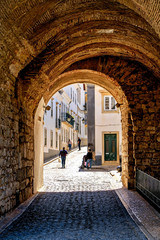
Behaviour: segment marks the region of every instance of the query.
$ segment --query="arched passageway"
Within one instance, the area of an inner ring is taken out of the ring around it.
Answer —
[[[86,70],[78,70],[68,71],[59,76],[55,81],[55,83],[49,87],[46,97],[44,95],[39,104],[40,105],[36,111],[36,115],[34,121],[35,127],[39,125],[39,131],[35,131],[34,141],[35,143],[35,147],[38,151],[35,151],[35,161],[34,168],[36,172],[42,171],[43,157],[43,150],[42,143],[38,144],[39,140],[39,136],[43,136],[43,120],[40,125],[39,119],[43,119],[43,113],[42,108],[45,100],[46,104],[51,97],[52,97],[55,92],[55,85],[59,86],[57,90],[59,90],[63,87],[70,84],[77,83],[86,83],[97,84],[97,83],[111,93],[121,107],[122,116],[123,138],[125,143],[123,146],[123,160],[124,158],[123,167],[123,182],[126,187],[134,188],[134,180],[135,176],[134,169],[134,163],[132,169],[130,169],[130,173],[128,175],[128,155],[125,153],[128,153],[128,138],[125,136],[128,135],[128,122],[129,110],[127,101],[123,91],[117,82],[113,79],[100,72],[84,69]],[[34,176],[35,191],[37,191],[37,187],[42,180],[42,173],[41,176]],[[40,155],[40,148],[41,150],[41,158]],[[133,155],[133,152],[129,154]],[[41,165],[41,171],[39,169]]]
[[[160,146],[159,123],[160,108],[159,97],[160,93],[159,74],[159,30],[158,26],[159,12],[159,1],[152,1],[149,5],[140,0],[141,8],[137,1],[102,1],[66,1],[62,2],[56,1],[30,1],[18,3],[12,0],[12,4],[1,1],[2,38],[1,93],[1,154],[2,158],[1,162],[2,168],[1,187],[1,213],[3,214],[16,206],[16,197],[21,203],[33,194],[34,168],[34,120],[37,107],[42,98],[46,104],[51,95],[62,87],[74,81],[95,83],[110,90],[117,100],[124,114],[123,141],[124,146],[123,159],[124,166],[123,171],[123,181],[126,187],[134,187],[134,171],[135,165],[159,179],[159,154]],[[156,14],[149,14],[150,9]]]

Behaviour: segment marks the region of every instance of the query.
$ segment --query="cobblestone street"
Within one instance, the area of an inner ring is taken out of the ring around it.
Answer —
[[[92,240],[110,239],[115,240],[136,240],[147,239],[129,215],[124,207],[115,191],[111,188],[110,181],[111,176],[108,170],[99,169],[81,170],[80,167],[82,161],[82,157],[86,152],[86,148],[82,148],[82,151],[74,151],[67,156],[66,167],[65,169],[61,169],[61,165],[58,160],[49,164],[44,167],[44,186],[37,197],[32,202],[23,214],[10,225],[0,236],[0,240],[32,240],[39,239],[49,240],[53,239],[58,240]]]

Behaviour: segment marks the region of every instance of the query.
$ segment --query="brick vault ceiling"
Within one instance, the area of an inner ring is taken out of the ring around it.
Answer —
[[[159,76],[160,61],[159,40],[159,0],[130,0],[121,0],[117,1],[113,0],[70,0],[66,1],[40,0],[26,0],[22,1],[14,0],[2,0],[0,4],[1,30],[0,36],[2,37],[8,50],[10,56],[5,63],[9,65],[10,72],[15,76],[25,82],[25,91],[32,88],[33,79],[36,77],[41,80],[41,89],[46,83],[45,78],[51,79],[55,78],[63,72],[72,64],[80,60],[98,56],[106,55],[124,57],[131,60],[135,60],[146,66],[157,76]]]
[[[13,48],[16,53],[16,57],[21,63],[19,70],[23,68],[35,57],[39,55],[38,59],[40,66],[54,54],[55,63],[59,59],[56,58],[57,54],[62,57],[62,53],[66,53],[70,50],[76,51],[76,49],[80,48],[85,50],[90,49],[89,56],[101,55],[102,54],[115,55],[128,57],[139,61],[156,71],[157,66],[159,63],[159,42],[158,33],[159,5],[159,1],[152,1],[149,7],[149,0],[145,1],[139,0],[135,1],[119,0],[120,1],[110,0],[105,1],[103,0],[73,0],[64,1],[38,0],[28,0],[21,1],[15,0],[5,1],[1,1],[1,14],[2,25],[5,25],[5,30],[2,29],[2,35],[6,34],[7,29],[7,38],[10,37],[9,45],[11,50]],[[24,44],[24,40],[27,53],[22,57],[20,52],[13,43],[18,40]],[[93,44],[99,44],[99,49],[94,47]],[[82,58],[88,57],[84,52]],[[48,66],[55,64],[51,61]],[[9,35],[10,30],[14,36]],[[152,12],[153,14],[148,14]],[[48,49],[46,50],[46,45]]]

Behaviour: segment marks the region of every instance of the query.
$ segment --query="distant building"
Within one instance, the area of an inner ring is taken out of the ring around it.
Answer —
[[[77,147],[77,140],[79,136],[81,139],[81,145],[87,145],[87,130],[86,132],[87,125],[84,120],[85,118],[85,94],[86,96],[85,90],[85,86],[82,84],[72,84],[60,90],[55,94],[52,97],[48,103],[50,107],[49,111],[46,110],[44,114],[44,159],[45,161],[52,158],[58,154],[60,149],[64,147],[68,150],[68,140],[70,139],[72,143],[72,148]]]
[[[116,101],[112,95],[107,91],[99,86],[88,84],[87,88],[88,108],[87,106],[88,118],[88,145],[92,150],[95,156],[95,165],[115,165],[119,164],[121,152],[122,135],[121,124],[121,114],[120,110],[116,106]]]

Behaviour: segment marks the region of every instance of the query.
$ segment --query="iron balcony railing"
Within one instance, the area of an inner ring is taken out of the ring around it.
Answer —
[[[87,111],[87,104],[86,103],[82,106],[84,107],[84,111]]]
[[[56,119],[56,128],[60,129],[61,127],[61,119]]]
[[[74,127],[74,123],[75,121],[71,114],[63,112],[61,115],[61,121],[63,122],[67,122],[73,127]]]
[[[136,189],[140,191],[143,194],[160,210],[160,181],[142,171],[138,169],[136,171]]]

